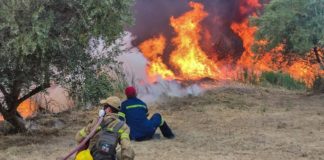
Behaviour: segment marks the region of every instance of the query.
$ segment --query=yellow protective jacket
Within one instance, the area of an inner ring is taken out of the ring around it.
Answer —
[[[118,132],[120,135],[119,143],[121,147],[121,160],[133,160],[135,156],[135,154],[131,146],[129,135],[130,131],[126,123],[124,123],[124,124],[118,131]],[[76,133],[75,139],[79,144],[89,133],[90,135],[91,130],[96,124],[98,119],[92,119],[94,120],[90,121],[88,125],[80,130],[77,134]],[[108,130],[110,128],[114,128],[119,122],[118,116],[115,114],[110,113],[105,115],[103,122],[106,122],[111,121],[107,126]],[[90,139],[89,148],[93,148],[92,147],[96,142],[98,138],[98,133],[101,129],[101,126],[99,126],[95,135]]]

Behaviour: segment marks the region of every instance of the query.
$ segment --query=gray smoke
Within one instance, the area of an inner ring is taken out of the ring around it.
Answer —
[[[139,97],[143,99],[144,101],[148,102],[152,102],[157,100],[161,97],[166,96],[175,97],[179,97],[189,95],[193,95],[195,96],[200,94],[204,91],[199,85],[195,84],[184,86],[179,82],[175,81],[171,81],[160,79],[153,83],[149,83],[146,71],[147,61],[140,51],[130,43],[134,38],[131,33],[128,32],[121,40],[123,43],[123,45],[120,49],[126,51],[118,57],[119,62],[123,62],[123,67],[125,71],[127,80],[129,85],[135,86],[138,92]]]

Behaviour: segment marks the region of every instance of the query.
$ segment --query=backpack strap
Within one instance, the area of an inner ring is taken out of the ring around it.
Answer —
[[[110,123],[114,121],[114,119],[110,118],[106,121],[103,121],[100,125],[101,129],[103,129],[107,127]]]
[[[125,123],[126,122],[122,121],[118,120],[118,123],[113,127],[113,131],[114,133],[118,133],[119,129],[121,129]],[[100,125],[103,130],[106,129],[109,124],[115,120],[116,119],[109,118],[106,122],[102,122]]]
[[[113,132],[118,133],[119,129],[121,129],[125,122],[123,121],[119,121],[113,129]]]

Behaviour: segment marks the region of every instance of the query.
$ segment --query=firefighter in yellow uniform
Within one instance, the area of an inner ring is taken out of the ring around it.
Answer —
[[[119,120],[117,114],[119,110],[121,102],[119,98],[115,96],[112,96],[99,102],[104,106],[103,110],[99,110],[99,116],[104,116],[103,121],[97,129],[97,131],[93,137],[89,141],[85,149],[77,154],[76,159],[77,160],[116,160],[117,156],[119,160],[134,160],[135,154],[131,146],[129,136],[130,131],[127,125],[123,121]],[[79,143],[90,133],[92,128],[96,125],[97,119],[92,120],[87,126],[83,128],[76,134],[75,139]],[[121,152],[117,154],[117,143],[119,143],[121,147]]]

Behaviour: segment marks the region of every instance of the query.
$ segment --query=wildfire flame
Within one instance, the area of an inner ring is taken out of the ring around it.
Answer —
[[[213,61],[209,59],[206,53],[200,48],[199,42],[201,39],[200,33],[201,31],[201,27],[200,23],[208,14],[203,10],[204,8],[202,4],[191,2],[188,5],[194,9],[190,11],[178,18],[171,17],[171,25],[174,29],[177,34],[177,36],[171,40],[176,47],[176,48],[171,54],[170,61],[174,68],[176,68],[179,73],[177,78],[195,80],[207,77],[216,79],[218,76],[219,70],[217,66]]]
[[[262,7],[262,6],[259,2],[259,0],[240,0],[240,12],[242,15],[249,14],[253,9]]]
[[[167,39],[161,34],[145,41],[140,44],[139,48],[148,61],[147,73],[153,83],[159,75],[162,79],[193,80],[198,80],[204,78],[209,78],[217,80],[224,79],[230,79],[234,80],[239,79],[241,73],[247,71],[255,76],[260,76],[262,72],[269,71],[281,71],[290,75],[297,80],[303,81],[308,87],[312,86],[315,79],[318,74],[323,74],[318,64],[311,63],[310,60],[292,56],[294,60],[289,59],[281,53],[283,50],[284,46],[280,45],[268,53],[257,55],[253,52],[251,48],[254,43],[266,44],[266,41],[255,42],[254,35],[258,28],[249,26],[248,16],[240,22],[233,22],[230,26],[233,32],[241,38],[243,45],[244,51],[238,60],[232,66],[233,58],[229,58],[220,60],[215,56],[211,56],[203,50],[200,43],[211,43],[209,42],[210,36],[209,31],[204,29],[201,23],[209,14],[204,10],[204,6],[200,3],[190,2],[189,6],[193,9],[176,18],[170,16],[170,25],[174,30],[176,34],[171,40],[172,45],[174,49],[168,54],[165,50],[167,43]],[[240,15],[246,15],[251,14],[255,16],[252,11],[263,6],[256,0],[242,0],[240,3]],[[201,35],[204,35],[204,42]]]
[[[248,68],[253,68],[254,61],[253,58],[255,54],[252,52],[251,47],[252,46],[254,42],[254,38],[253,36],[257,29],[256,27],[249,27],[247,18],[246,20],[245,20],[241,23],[234,23],[231,25],[231,29],[240,36],[243,41],[243,46],[245,50],[240,58],[237,63],[239,65]]]
[[[165,48],[166,40],[166,38],[162,35],[159,36],[146,41],[139,46],[139,47],[143,54],[149,61],[148,67],[146,69],[150,79],[149,81],[152,82],[156,81],[156,76],[160,76],[164,79],[174,79],[174,73],[170,70],[168,68],[163,62],[162,59],[163,52]]]
[[[28,99],[24,101],[18,106],[17,110],[20,115],[24,118],[26,118],[30,117],[36,112],[37,108],[36,102],[31,99]],[[4,119],[1,115],[0,117],[0,121],[3,121]]]

